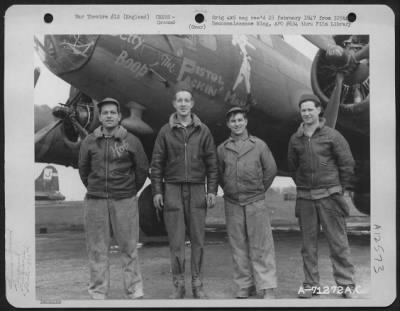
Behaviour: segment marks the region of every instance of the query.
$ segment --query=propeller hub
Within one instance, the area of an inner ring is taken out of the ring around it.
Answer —
[[[63,119],[63,120],[68,118],[69,114],[69,109],[67,107],[57,106],[58,107],[54,107],[52,112],[55,118]]]
[[[350,58],[350,54],[341,47],[337,45],[330,45],[326,51],[326,58],[328,62],[336,67],[342,67],[346,66],[349,62]]]

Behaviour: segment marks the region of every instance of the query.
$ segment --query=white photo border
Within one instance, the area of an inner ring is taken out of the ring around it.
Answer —
[[[268,306],[284,307],[328,306],[342,307],[351,306],[386,306],[391,304],[396,296],[396,136],[395,85],[395,17],[393,11],[386,5],[256,5],[248,6],[232,5],[227,8],[223,5],[114,5],[14,5],[7,10],[5,18],[5,76],[4,80],[5,172],[6,270],[15,262],[12,255],[16,252],[25,256],[28,268],[23,293],[6,285],[8,302],[17,307],[46,307],[35,299],[35,223],[33,171],[34,156],[33,91],[32,75],[33,63],[33,37],[38,34],[64,34],[68,33],[85,34],[113,34],[128,33],[149,34],[153,33],[174,34],[229,34],[233,32],[245,34],[262,32],[266,34],[370,34],[370,75],[371,183],[371,298],[359,300],[310,300],[280,299],[268,302]],[[209,26],[211,15],[225,15],[229,14],[252,15],[266,12],[270,14],[299,15],[304,14],[332,16],[355,12],[358,20],[349,28],[316,27],[308,28],[279,26],[270,28],[233,26]],[[224,307],[228,306],[265,307],[265,302],[260,300],[239,301],[227,300],[203,300],[195,305],[192,301],[150,300],[134,301],[101,301],[101,307],[185,307]],[[127,13],[149,16],[148,20],[122,21],[77,19],[76,14],[93,14]],[[100,306],[98,302],[70,300],[50,307],[87,307]],[[154,14],[170,14],[173,10],[177,23],[166,27],[155,22]],[[206,29],[192,28],[195,12],[202,12],[208,20]],[[51,24],[44,23],[43,16],[50,12],[55,18]],[[375,272],[383,260],[384,266],[382,271]],[[384,249],[384,253],[378,251],[379,246]],[[375,260],[380,256],[384,257],[379,261]]]

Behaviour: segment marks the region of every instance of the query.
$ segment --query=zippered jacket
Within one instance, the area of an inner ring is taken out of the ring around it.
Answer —
[[[151,178],[153,195],[158,194],[162,194],[162,183],[203,183],[207,182],[207,192],[217,194],[217,189],[218,170],[216,150],[213,138],[209,129],[195,114],[192,114],[192,124],[186,127],[184,127],[178,123],[176,113],[170,116],[169,122],[161,128],[154,145],[151,164]]]
[[[238,150],[232,137],[229,138],[218,146],[217,152],[218,154],[220,184],[224,191],[224,199],[232,203],[247,205],[251,203],[265,198],[265,193],[271,185],[277,172],[277,167],[272,154],[266,143],[257,137],[249,135],[243,142],[243,146]]]
[[[143,185],[147,177],[148,169],[148,160],[143,148],[142,144],[139,139],[121,126],[116,131],[112,137],[104,137],[100,126],[83,140],[80,148],[79,163],[79,172],[81,179],[87,190],[87,197],[123,199],[134,196]]]
[[[340,187],[344,189],[350,188],[355,163],[348,143],[344,137],[336,130],[324,125],[326,120],[322,118],[319,126],[311,137],[307,137],[304,133],[302,122],[297,132],[293,134],[289,142],[288,153],[288,168],[297,186],[298,190],[333,189]]]

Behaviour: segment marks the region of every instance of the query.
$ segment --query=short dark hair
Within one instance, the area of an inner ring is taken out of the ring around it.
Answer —
[[[174,88],[175,99],[176,99],[176,95],[178,92],[185,91],[189,92],[191,95],[193,100],[193,90],[190,79],[188,80],[178,81]]]
[[[320,102],[318,102],[311,100],[305,100],[299,103],[299,107],[301,110],[301,105],[305,102],[313,102],[316,108],[321,107],[322,109],[322,106]]]
[[[194,98],[192,92],[188,90],[183,89],[179,89],[181,90],[176,91],[174,95],[173,100],[176,100],[177,98],[177,94],[180,92],[184,92],[184,91],[189,93],[191,95],[191,99],[194,103]]]

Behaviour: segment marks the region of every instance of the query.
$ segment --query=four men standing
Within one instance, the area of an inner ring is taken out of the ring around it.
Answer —
[[[274,298],[273,290],[277,285],[274,245],[265,195],[277,172],[275,161],[267,145],[262,140],[248,134],[246,110],[239,107],[231,108],[226,115],[227,125],[231,132],[231,136],[216,149],[213,138],[208,128],[192,111],[194,104],[190,86],[184,83],[178,83],[173,104],[176,111],[171,115],[168,123],[162,127],[155,142],[151,164],[151,178],[154,204],[158,212],[163,212],[170,248],[172,273],[174,289],[171,298],[179,299],[185,297],[185,236],[189,237],[191,244],[192,293],[194,298],[207,298],[203,288],[202,269],[204,254],[205,221],[207,209],[214,206],[219,182],[224,191],[225,211],[228,236],[233,255],[234,271],[234,281],[238,288],[236,298],[247,298],[259,292],[263,298]],[[86,238],[90,270],[89,293],[93,299],[105,299],[109,289],[109,274],[108,257],[111,227],[122,254],[124,287],[127,298],[143,298],[143,287],[136,246],[138,240],[139,226],[136,193],[143,185],[147,176],[148,162],[140,140],[119,125],[121,118],[119,101],[107,98],[98,103],[100,126],[82,142],[79,161],[79,171],[82,181],[87,188],[85,211]],[[317,240],[321,223],[329,244],[336,284],[345,288],[354,288],[354,268],[349,259],[350,255],[344,217],[348,212],[342,193],[347,189],[353,171],[354,163],[348,143],[339,132],[324,125],[324,119],[320,119],[321,106],[318,98],[311,94],[303,96],[299,105],[303,122],[297,132],[289,139],[288,164],[297,187],[296,215],[299,219],[303,243],[302,251],[305,279],[299,297],[311,298],[320,284],[317,263]]]

